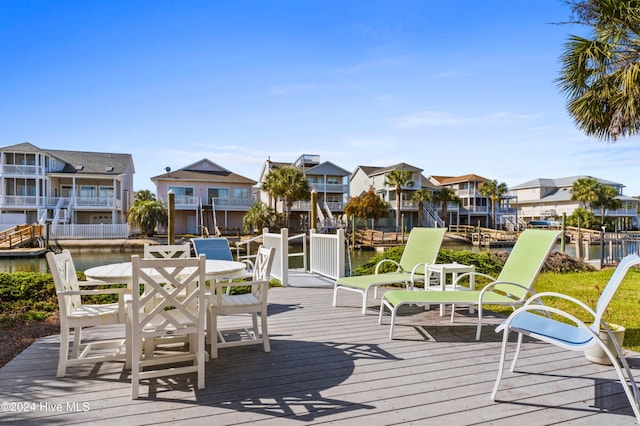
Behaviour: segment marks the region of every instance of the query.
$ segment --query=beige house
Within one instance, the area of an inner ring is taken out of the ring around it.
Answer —
[[[211,234],[225,228],[241,228],[243,218],[248,210],[255,201],[251,188],[258,182],[234,173],[223,167],[207,159],[203,159],[176,171],[167,170],[166,173],[150,178],[156,187],[156,198],[166,204],[169,190],[175,194],[176,225],[176,233],[200,235],[207,232]]]
[[[358,166],[353,173],[351,179],[351,196],[358,196],[373,188],[376,194],[383,200],[389,203],[390,214],[388,218],[379,220],[380,227],[395,227],[395,218],[398,214],[403,215],[405,228],[410,229],[418,224],[418,204],[411,199],[415,190],[423,189],[432,192],[438,188],[422,175],[422,169],[405,163],[400,163],[388,167]],[[412,174],[402,189],[399,212],[396,200],[395,187],[386,186],[387,175],[394,170],[406,170]],[[422,224],[429,227],[444,226],[432,204],[425,204],[424,216]]]
[[[517,198],[518,212],[519,217],[524,221],[546,219],[558,220],[565,214],[569,217],[577,207],[584,207],[584,203],[575,200],[571,200],[573,184],[580,178],[594,178],[589,176],[573,176],[569,177],[551,179],[545,178],[538,178],[512,187],[510,193]],[[621,203],[621,207],[616,210],[605,210],[605,216],[614,218],[620,223],[621,229],[626,229],[628,225],[636,225],[638,218],[638,205],[639,199],[623,195],[623,184],[594,177],[596,181],[615,188],[618,194],[617,198]],[[601,215],[598,209],[593,211],[596,216]]]
[[[135,171],[132,156],[127,154],[41,149],[30,143],[26,142],[0,148],[0,224],[29,224],[33,223],[68,224],[127,224],[127,211],[133,197],[133,175]]]
[[[349,198],[349,172],[329,161],[322,162],[319,155],[302,154],[294,163],[275,162],[268,159],[263,166],[260,176],[260,182],[264,182],[268,175],[274,170],[286,166],[291,166],[301,170],[308,181],[311,189],[317,191],[317,211],[321,225],[328,228],[342,225],[343,210]],[[298,201],[293,204],[290,225],[305,231],[309,226],[308,222],[311,208],[310,201]],[[260,190],[259,195],[261,201],[280,212],[284,212],[284,206],[282,200],[274,200],[266,191]]]

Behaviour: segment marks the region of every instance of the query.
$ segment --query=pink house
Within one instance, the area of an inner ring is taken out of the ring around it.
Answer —
[[[254,202],[252,187],[258,182],[234,173],[207,159],[203,159],[197,162],[175,171],[169,169],[166,173],[150,178],[156,187],[156,195],[157,199],[166,203],[169,190],[175,194],[176,206],[176,233],[200,235],[207,232],[213,235],[216,229],[231,228],[241,228],[243,217]]]

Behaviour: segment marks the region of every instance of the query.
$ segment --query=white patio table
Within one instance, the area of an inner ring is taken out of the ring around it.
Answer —
[[[126,284],[131,287],[132,267],[131,262],[122,262],[94,267],[89,269],[84,272],[87,278],[97,281],[108,283],[119,283]],[[231,279],[241,277],[245,270],[246,264],[242,262],[221,260],[206,260],[206,277],[208,280],[225,279]],[[186,269],[184,273],[189,273]]]

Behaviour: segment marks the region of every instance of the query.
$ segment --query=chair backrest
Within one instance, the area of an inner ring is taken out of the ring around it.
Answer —
[[[253,280],[258,281],[269,281],[271,272],[271,268],[273,264],[275,251],[275,247],[268,248],[260,246],[257,253],[254,266],[254,271]]]
[[[400,267],[407,272],[411,272],[416,265],[423,263],[431,264],[435,263],[443,239],[447,228],[430,228],[414,227],[411,231],[400,261]]]
[[[144,244],[144,259],[157,258],[186,258],[191,257],[191,247],[189,243],[177,245],[158,245]]]
[[[203,254],[210,260],[233,260],[232,255],[227,238],[191,238],[196,256]]]
[[[56,254],[50,251],[46,255],[47,260],[57,292],[66,291],[79,291],[79,286],[76,271],[70,251],[65,249],[60,253]],[[58,294],[58,300],[61,319],[71,315],[75,310],[79,308],[81,303],[81,295],[64,295]]]
[[[496,281],[503,282],[515,283],[530,289],[550,252],[563,231],[532,229],[527,229],[519,236]],[[512,295],[519,298],[523,298],[528,296],[527,290],[523,289],[518,289],[511,286],[497,284],[495,289],[507,292]]]
[[[625,257],[620,261],[616,269],[602,292],[596,305],[596,316],[592,328],[596,331],[598,331],[602,317],[608,305],[612,299],[628,271],[632,266],[640,264],[640,256],[637,254],[633,254]]]
[[[203,322],[205,307],[204,291],[206,260],[203,255],[197,258],[142,259],[135,254],[132,258],[132,298],[133,302],[132,317],[132,323],[139,331],[150,330],[158,336],[174,334],[181,334],[193,332],[194,328]],[[186,321],[176,321],[176,314],[188,320]]]

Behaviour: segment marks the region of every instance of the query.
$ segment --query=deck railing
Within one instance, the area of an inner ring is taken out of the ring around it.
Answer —
[[[331,278],[336,279],[345,275],[345,238],[343,229],[338,229],[336,234],[321,234],[317,233],[312,229],[310,233],[310,272]]]
[[[56,239],[105,239],[128,238],[129,234],[129,224],[70,224],[68,225],[50,225],[49,234],[49,238]]]

